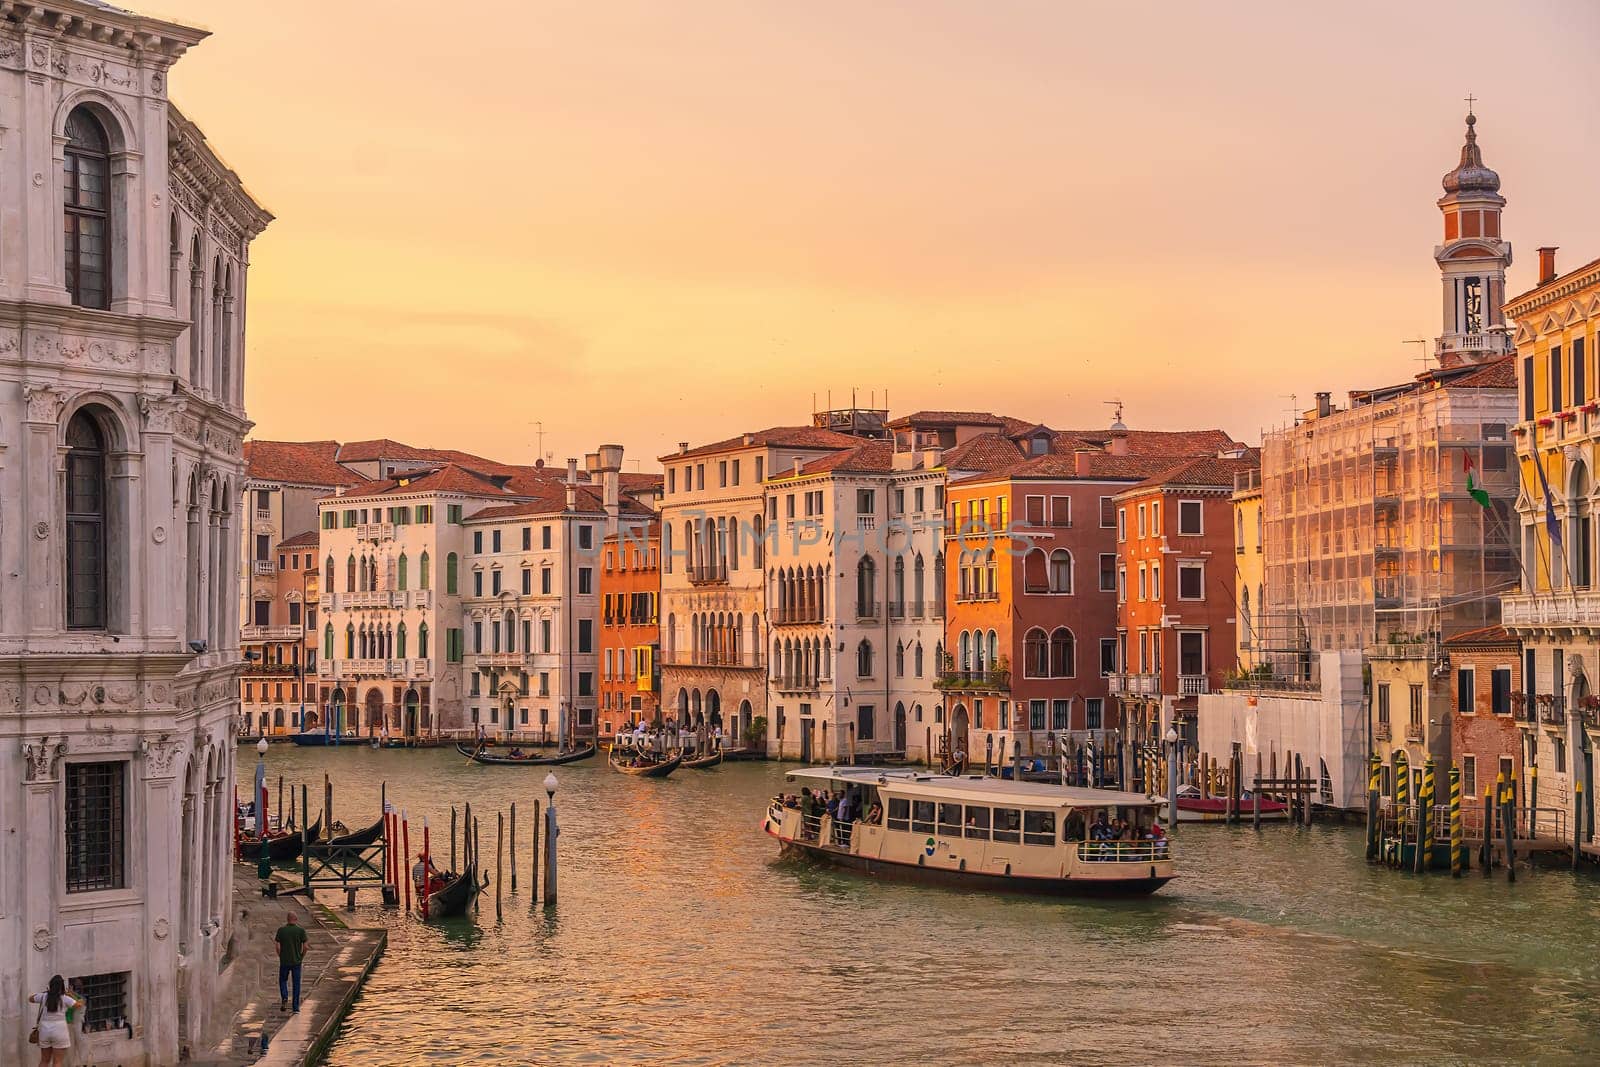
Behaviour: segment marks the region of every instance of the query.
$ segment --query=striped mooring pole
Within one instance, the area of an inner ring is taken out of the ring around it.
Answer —
[[[1379,858],[1381,846],[1380,803],[1381,775],[1381,762],[1376,756],[1372,756],[1369,761],[1370,765],[1367,820],[1367,846],[1366,853],[1368,862],[1373,862]]]
[[[1462,820],[1462,800],[1460,768],[1452,762],[1449,772],[1449,805],[1451,873],[1453,877],[1460,877],[1463,868],[1464,852]]]
[[[1427,872],[1431,865],[1432,840],[1431,811],[1434,794],[1434,764],[1432,758],[1424,759],[1422,778],[1418,796],[1418,822],[1416,838],[1416,853],[1414,857],[1414,871],[1419,874]]]

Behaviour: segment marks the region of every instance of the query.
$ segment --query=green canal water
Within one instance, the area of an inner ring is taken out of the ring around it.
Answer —
[[[616,774],[598,759],[559,769],[560,905],[531,907],[527,871],[533,801],[543,799],[544,768],[480,767],[447,750],[302,749],[272,746],[268,779],[310,783],[315,799],[325,771],[335,782],[335,814],[352,827],[375,819],[381,783],[410,817],[414,852],[427,815],[443,857],[451,805],[470,801],[481,817],[483,853],[493,861],[494,813],[518,802],[520,884],[497,921],[491,889],[475,918],[427,924],[367,903],[356,920],[389,927],[389,949],[348,1018],[327,1062],[338,1067],[435,1063],[876,1064],[1595,1062],[1600,1056],[1599,880],[1561,870],[1521,871],[1513,886],[1502,875],[1416,878],[1366,866],[1360,827],[1181,828],[1175,844],[1181,876],[1152,898],[1093,903],[989,896],[876,882],[779,858],[757,820],[784,773],[778,764],[733,764],[653,782]],[[240,771],[247,794],[255,753],[241,748]]]

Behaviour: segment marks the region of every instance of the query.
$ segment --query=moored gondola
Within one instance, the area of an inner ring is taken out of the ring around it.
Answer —
[[[469,862],[459,876],[445,875],[443,885],[428,897],[427,906],[429,918],[445,918],[462,915],[478,892],[488,885],[488,876],[484,875],[480,885],[475,865]]]
[[[267,857],[270,861],[283,862],[299,858],[304,843],[319,843],[322,821],[320,817],[309,829],[303,838],[299,830],[280,831],[266,836]],[[240,856],[247,860],[260,860],[262,843],[251,835],[240,835]]]
[[[696,758],[686,758],[681,765],[686,769],[707,770],[717,767],[723,761],[723,753],[720,749],[709,755]]]
[[[455,747],[459,753],[481,764],[494,765],[510,765],[543,766],[567,764],[587,759],[595,755],[597,749],[593,744],[578,750],[553,756],[499,756],[491,754],[483,747],[469,749],[458,742]]]
[[[679,755],[670,759],[645,762],[635,765],[630,765],[617,762],[614,758],[610,761],[612,766],[617,770],[634,776],[656,778],[663,778],[669,775],[683,763],[683,757]]]
[[[321,847],[329,848],[334,847],[362,847],[374,843],[383,833],[383,818],[381,817],[366,828],[331,838],[325,842],[320,843]]]

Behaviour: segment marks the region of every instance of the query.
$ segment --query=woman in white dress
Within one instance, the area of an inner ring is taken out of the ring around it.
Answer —
[[[36,1018],[41,1067],[59,1067],[66,1063],[66,1052],[71,1046],[67,1014],[70,1009],[78,1007],[82,1003],[67,991],[64,980],[59,974],[51,978],[46,992],[33,994],[28,1001],[39,1006]]]

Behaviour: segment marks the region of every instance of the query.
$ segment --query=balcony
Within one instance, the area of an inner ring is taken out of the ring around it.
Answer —
[[[386,679],[397,680],[432,677],[432,660],[425,658],[387,659],[362,658],[358,659],[323,660],[318,667],[318,677],[325,680]]]
[[[1386,741],[1390,740],[1392,735],[1391,725],[1387,720],[1376,722],[1373,731],[1374,739],[1380,741]]]
[[[720,563],[688,567],[686,571],[690,583],[694,585],[705,585],[726,584],[728,580],[726,564]]]
[[[794,625],[819,624],[824,621],[820,607],[808,605],[778,607],[772,614],[771,619],[774,625]]]
[[[819,687],[819,678],[801,674],[782,674],[771,679],[772,686],[780,692],[789,693],[795,693],[816,692]]]
[[[1416,721],[1407,721],[1405,734],[1407,742],[1414,742],[1419,743],[1424,740],[1424,732],[1423,723]]]
[[[1564,695],[1540,696],[1537,701],[1538,720],[1543,725],[1553,727],[1560,727],[1566,724],[1566,708]]]
[[[270,560],[255,560],[252,564],[252,574],[259,576],[272,576],[276,571],[275,564]]]
[[[871,532],[877,530],[876,516],[862,515],[858,515],[856,521],[856,528],[858,532]]]
[[[240,628],[240,641],[246,643],[277,641],[299,641],[303,635],[301,628],[293,623],[282,625],[245,625]]]
[[[474,658],[478,666],[483,667],[513,668],[518,669],[525,668],[531,664],[531,655],[523,652],[498,652],[482,653],[474,653]]]
[[[1143,696],[1156,696],[1159,689],[1159,677],[1152,673],[1114,673],[1107,678],[1110,695],[1122,697]]]
[[[358,524],[355,528],[358,540],[374,542],[393,540],[395,536],[395,525],[387,523],[369,523],[367,524]]]
[[[272,512],[270,508],[258,508],[255,509],[255,517],[257,521],[270,523],[272,519]]]
[[[703,652],[691,653],[677,652],[666,655],[663,660],[663,665],[671,667],[705,667],[747,669],[762,669],[765,665],[757,654],[749,652]]]
[[[1179,675],[1179,696],[1195,696],[1211,693],[1209,677],[1203,674],[1193,675]]]
[[[997,602],[999,598],[997,591],[981,591],[962,592],[957,594],[956,603]]]
[[[965,690],[999,692],[1009,692],[1010,670],[952,670],[940,672],[934,687],[943,690]]]
[[[1600,591],[1589,589],[1569,589],[1549,592],[1507,595],[1501,598],[1503,624],[1509,629],[1600,629]]]
[[[873,621],[879,619],[882,605],[874,600],[863,602],[858,602],[856,609],[856,620],[861,621]]]

